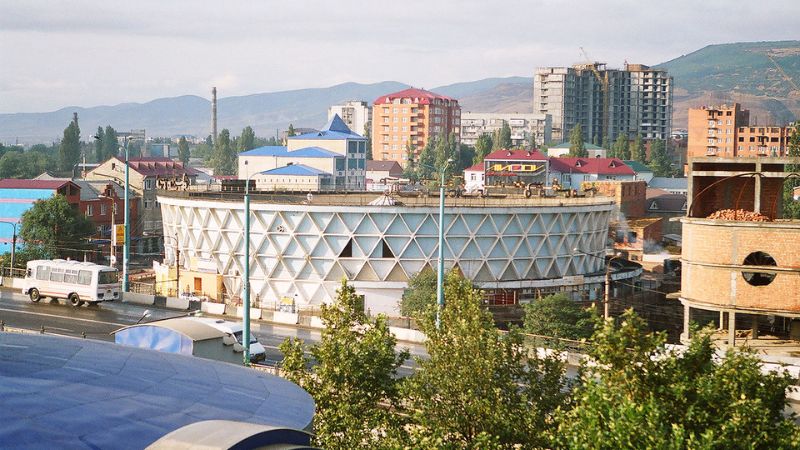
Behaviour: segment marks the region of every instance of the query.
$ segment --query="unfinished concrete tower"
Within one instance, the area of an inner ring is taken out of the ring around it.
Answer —
[[[214,147],[216,145],[217,137],[217,100],[216,87],[212,87],[212,100],[211,104],[212,108],[212,143]]]

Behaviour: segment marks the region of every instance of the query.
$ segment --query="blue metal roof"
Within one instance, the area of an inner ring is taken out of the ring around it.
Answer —
[[[318,169],[301,164],[293,164],[262,172],[260,174],[271,175],[280,175],[303,176],[331,175],[329,173]]]
[[[340,157],[344,157],[344,155],[325,149],[318,147],[306,147],[290,151],[289,152],[285,146],[265,146],[240,153],[240,156],[269,156],[309,158]]]
[[[320,132],[307,133],[296,136],[289,137],[288,139],[301,139],[306,140],[310,139],[329,140],[341,140],[345,139],[356,140],[362,140],[366,141],[366,139],[360,135],[351,131],[339,116],[336,113]]]
[[[222,419],[301,429],[309,427],[314,411],[313,399],[300,387],[282,378],[231,364],[90,340],[49,336],[0,333],[0,440],[4,447],[25,448],[144,448],[171,431],[201,420]]]

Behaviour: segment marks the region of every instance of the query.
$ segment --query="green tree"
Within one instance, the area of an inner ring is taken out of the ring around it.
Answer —
[[[625,134],[620,133],[617,138],[614,144],[614,157],[624,160],[631,160],[631,156],[628,138]]]
[[[484,133],[478,137],[475,146],[475,157],[473,161],[476,164],[483,162],[484,158],[492,151],[493,145],[492,138],[488,133]]]
[[[637,134],[635,139],[630,145],[630,150],[631,158],[641,163],[646,164],[647,157],[644,143],[642,139],[641,134]]]
[[[614,449],[748,449],[799,448],[800,435],[792,417],[785,418],[786,394],[795,380],[785,372],[761,373],[761,363],[753,352],[729,350],[724,359],[717,363],[709,332],[701,332],[682,353],[665,347],[666,337],[664,333],[647,333],[645,322],[629,310],[621,318],[619,327],[610,320],[605,321],[595,334],[589,354],[591,363],[584,363],[581,369],[580,382],[573,394],[573,408],[561,410],[557,419],[560,425],[553,434],[553,448]]]
[[[74,118],[65,129],[63,133],[63,137],[60,144],[59,151],[59,169],[66,172],[71,172],[74,166],[79,162],[80,156],[80,130],[77,122]]]
[[[783,218],[789,218],[800,219],[800,201],[795,201],[793,197],[793,191],[796,186],[800,186],[800,177],[795,176],[784,181],[783,206]],[[787,156],[800,160],[800,121],[798,121],[792,129],[787,144]],[[792,173],[800,174],[800,164],[788,164],[785,170]]]
[[[500,148],[505,149],[511,149],[513,145],[511,135],[511,130],[510,126],[508,122],[504,120],[501,128],[499,132],[499,142]]]
[[[50,198],[36,201],[31,208],[22,214],[19,235],[26,245],[41,245],[49,254],[75,258],[83,256],[79,250],[88,248],[86,239],[94,233],[94,225],[76,209],[72,207],[63,195],[56,195]]]
[[[246,126],[242,131],[241,135],[238,141],[238,146],[239,152],[244,151],[250,150],[255,148],[255,134],[251,126]]]
[[[104,162],[105,158],[104,144],[105,136],[104,130],[102,126],[98,126],[94,141],[96,162],[100,163]]]
[[[109,125],[106,126],[103,138],[103,148],[104,156],[101,162],[113,157],[119,156],[124,158],[124,155],[119,155],[120,148],[119,147],[118,136],[116,130]]]
[[[217,138],[216,144],[211,157],[211,165],[214,170],[214,175],[234,175],[236,171],[236,155],[230,139],[230,133],[228,129],[223,129],[219,134]]]
[[[576,124],[570,132],[569,139],[570,148],[569,151],[569,156],[576,157],[588,157],[588,152],[586,151],[581,124]]]
[[[455,166],[455,174],[463,174],[464,169],[468,168],[474,164],[473,162],[475,159],[475,151],[474,147],[464,144],[456,143],[455,145],[460,149],[457,153],[457,160]]]
[[[438,169],[445,168],[445,180],[450,180],[457,169],[456,165],[460,159],[457,150],[457,145],[455,135],[452,133],[439,139],[438,139],[434,148],[435,158],[433,166]],[[438,170],[436,174],[438,181],[439,177]],[[452,162],[447,161],[452,160]]]
[[[292,124],[290,123],[287,133],[287,137],[291,137],[296,135],[296,133],[294,128]]]
[[[515,329],[503,334],[496,329],[491,313],[482,308],[483,295],[457,272],[450,272],[445,283],[445,306],[441,313],[441,322],[438,328],[432,314],[425,315],[421,321],[422,331],[426,334],[428,359],[418,359],[419,370],[408,378],[403,390],[411,425],[406,427],[408,441],[402,444],[407,448],[520,448],[538,448],[547,444],[544,438],[552,423],[551,416],[565,402],[563,364],[554,358],[541,358],[524,350],[521,334]]]
[[[612,150],[610,141],[608,136],[606,135],[605,134],[602,140],[602,145],[601,147],[609,152]]]
[[[436,151],[437,144],[440,139],[435,135],[431,135],[419,155],[417,167],[417,173],[421,179],[430,179],[433,177],[434,167],[437,158]]]
[[[674,174],[671,158],[670,158],[666,149],[664,141],[659,140],[651,141],[650,152],[651,158],[649,165],[655,176],[660,177],[667,177]]]
[[[526,333],[572,340],[588,339],[593,335],[596,316],[593,309],[584,309],[576,302],[570,299],[564,294],[554,294],[535,300],[525,306],[524,329]]]
[[[309,349],[311,359],[305,355],[303,341],[288,339],[279,347],[285,356],[282,368],[285,377],[298,384],[311,394],[316,404],[314,427],[316,444],[322,448],[339,449],[374,448],[383,433],[395,427],[398,417],[391,411],[398,406],[399,382],[397,370],[408,357],[407,351],[395,353],[396,340],[390,331],[384,315],[370,321],[364,314],[361,301],[354,288],[343,281],[332,304],[322,306],[321,318],[324,325],[319,343]]]
[[[410,278],[407,288],[405,288],[400,303],[400,314],[407,317],[419,318],[426,312],[430,311],[436,304],[436,295],[437,273],[428,266]]]
[[[189,144],[184,136],[181,136],[178,143],[178,156],[181,162],[186,166],[188,165],[190,154]]]

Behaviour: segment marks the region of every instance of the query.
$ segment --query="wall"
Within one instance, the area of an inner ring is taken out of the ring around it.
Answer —
[[[318,147],[343,155],[345,155],[347,151],[347,142],[343,139],[301,139],[291,138],[287,140],[287,150],[291,152],[295,150],[310,147]]]
[[[599,195],[608,196],[614,198],[615,202],[619,207],[621,213],[628,217],[645,217],[646,189],[646,182],[642,181],[618,181],[606,180],[601,182],[595,182],[594,186],[597,190]]]

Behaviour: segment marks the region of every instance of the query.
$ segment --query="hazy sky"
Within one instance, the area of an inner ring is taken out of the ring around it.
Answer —
[[[530,76],[536,66],[565,65],[583,61],[578,47],[583,46],[591,57],[619,67],[624,61],[657,64],[713,43],[799,39],[800,1],[668,0],[501,1],[445,0],[214,1],[210,0],[0,0],[0,112],[50,111],[67,106],[90,106],[147,101],[160,97],[194,94],[209,97],[211,86],[217,85],[220,97],[307,87],[324,87],[348,81],[369,82],[392,80],[428,87],[495,76]]]

